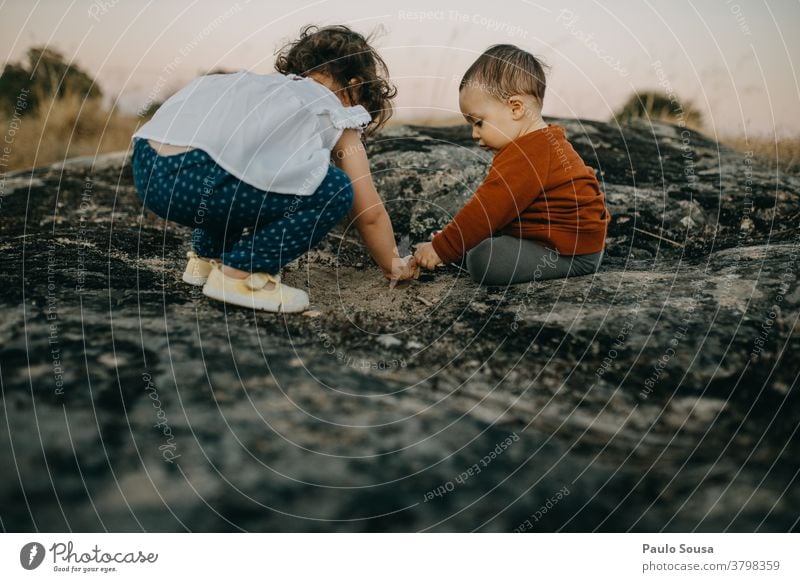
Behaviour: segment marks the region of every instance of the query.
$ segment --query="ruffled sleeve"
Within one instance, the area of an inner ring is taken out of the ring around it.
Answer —
[[[332,91],[323,85],[311,79],[293,75],[288,77],[293,81],[289,84],[295,94],[311,112],[320,117],[327,118],[326,126],[338,131],[349,129],[363,130],[373,120],[366,109],[360,105],[345,107]]]
[[[373,120],[364,107],[360,105],[350,107],[342,107],[344,106],[326,108],[324,112],[328,114],[335,129],[363,129]]]

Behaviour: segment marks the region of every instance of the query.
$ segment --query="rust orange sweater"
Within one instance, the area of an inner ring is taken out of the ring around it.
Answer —
[[[610,215],[593,169],[586,165],[568,141],[561,126],[549,123],[548,127],[523,135],[497,152],[486,177],[473,196],[442,231],[432,239],[434,249],[444,263],[454,262],[483,240],[497,233],[534,240],[565,255],[588,254],[601,251],[604,247]]]

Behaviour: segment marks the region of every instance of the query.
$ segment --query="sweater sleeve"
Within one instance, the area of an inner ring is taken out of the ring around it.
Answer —
[[[543,146],[535,154],[523,152],[513,142],[505,150],[498,153],[493,162],[486,177],[472,197],[462,208],[448,225],[432,239],[433,248],[444,263],[455,262],[482,241],[514,220],[542,193],[549,169],[549,148]]]

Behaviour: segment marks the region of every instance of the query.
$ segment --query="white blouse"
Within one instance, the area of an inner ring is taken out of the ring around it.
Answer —
[[[132,136],[179,146],[192,146],[204,150],[224,169],[241,180],[261,190],[285,194],[310,195],[317,189],[327,173],[331,151],[347,127],[362,130],[372,119],[363,106],[344,107],[332,91],[312,79],[276,73],[264,75],[242,71],[232,74],[218,74],[199,77],[165,101],[150,120]]]

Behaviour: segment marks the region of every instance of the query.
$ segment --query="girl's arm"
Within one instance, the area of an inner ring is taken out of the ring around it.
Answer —
[[[356,130],[347,128],[331,153],[335,164],[346,173],[351,180],[354,192],[354,202],[348,218],[354,223],[374,261],[382,270],[385,277],[392,279],[406,279],[412,276],[416,266],[414,260],[405,261],[400,258],[395,241],[392,224],[373,182],[365,149]]]

